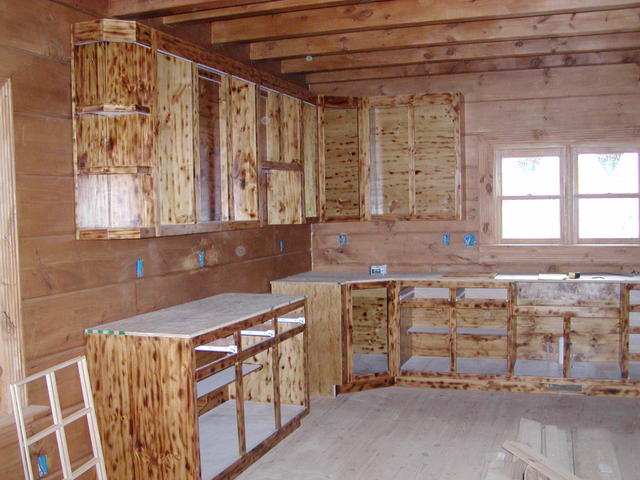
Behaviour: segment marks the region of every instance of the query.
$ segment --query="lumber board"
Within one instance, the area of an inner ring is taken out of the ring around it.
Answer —
[[[575,471],[577,475],[581,475],[594,480],[621,480],[623,477],[620,470],[614,446],[611,441],[611,433],[604,429],[594,428],[578,428],[573,431]]]
[[[352,326],[353,330],[352,339],[352,354],[388,354],[388,313],[387,294],[386,289],[374,288],[376,289],[365,289],[352,291]]]
[[[287,163],[301,163],[301,100],[286,95],[282,95],[282,121],[281,125],[282,135],[282,152],[281,161]]]
[[[414,65],[408,71],[414,68],[437,68],[437,63],[427,64],[423,67],[415,65],[432,62],[470,61],[514,57],[538,57],[551,54],[574,54],[637,49],[640,34],[634,32],[605,35],[580,35],[573,37],[558,37],[509,41],[485,42],[439,46],[408,48],[366,52],[353,52],[318,56],[309,61],[304,58],[282,59],[281,64],[281,73],[297,73],[343,70],[346,62],[350,69],[396,65]],[[322,73],[318,73],[317,79],[323,79]],[[307,75],[307,81],[312,76],[316,78],[315,74]],[[334,75],[341,75],[337,71]]]
[[[320,174],[319,169],[318,146],[318,118],[317,107],[309,103],[303,102],[301,108],[301,147],[302,159],[304,167],[304,173],[305,217],[319,217],[319,211],[318,204],[319,202],[319,187],[318,178]]]
[[[257,60],[312,55],[332,54],[347,51],[364,51],[374,49],[391,49],[395,48],[457,43],[485,42],[490,41],[566,36],[620,33],[637,31],[637,7],[610,11],[567,13],[560,14],[519,18],[483,20],[449,24],[419,26],[313,36],[309,37],[255,42],[250,46],[250,59]]]
[[[194,136],[193,121],[194,117],[193,78],[193,68],[190,62],[157,52],[156,56],[157,66],[158,113],[157,161],[159,165],[160,224],[182,224],[195,222],[194,174]]]
[[[428,9],[418,0],[396,0],[392,2],[377,2],[363,5],[326,7],[322,4],[313,9],[278,13],[277,11],[266,17],[254,18],[219,19],[211,25],[211,38],[213,43],[223,43],[262,40],[270,38],[285,38],[308,35],[311,31],[317,35],[333,33],[410,26],[419,24],[450,23],[489,18],[505,18],[521,16],[549,15],[561,12],[575,12],[635,6],[632,2],[616,1],[602,2],[593,0],[589,2],[571,1],[554,2],[550,0],[528,4],[511,0],[497,5],[490,2],[484,2],[469,10],[464,0],[458,0],[440,4],[430,5]],[[207,19],[206,13],[183,16],[179,20]]]

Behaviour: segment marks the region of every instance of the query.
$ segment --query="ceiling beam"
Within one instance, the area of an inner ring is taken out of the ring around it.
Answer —
[[[276,14],[258,19],[242,18],[212,23],[212,43],[239,42],[345,32],[402,27],[463,21],[570,13],[636,7],[640,7],[640,2],[628,0],[537,0],[533,1],[513,0],[392,0],[358,5],[318,8],[301,12],[289,12]],[[269,2],[276,4],[281,2]]]
[[[369,3],[375,0],[328,0],[324,1],[314,0],[273,0],[268,2],[247,4],[179,14],[167,16],[163,17],[163,23],[168,24],[174,24],[191,22],[218,21],[225,19],[249,17],[287,12],[298,12],[302,10],[316,9],[320,6],[325,7]],[[253,26],[256,22],[255,18],[250,22]],[[261,22],[266,20],[262,18],[256,21]],[[217,43],[226,43],[224,42],[214,42]]]
[[[286,74],[295,73],[315,72],[380,66],[416,64],[431,61],[467,60],[521,56],[531,56],[558,53],[566,54],[592,52],[636,49],[640,44],[640,33],[624,33],[620,34],[567,37],[483,43],[460,44],[449,46],[441,46],[332,55],[314,57],[310,62],[303,58],[286,59],[281,62],[281,72]]]
[[[249,4],[263,3],[267,3],[271,0],[209,0],[205,1],[199,0],[109,0],[109,13],[111,17],[132,18],[140,18],[166,15],[187,12],[192,12],[202,10]]]
[[[410,65],[367,68],[315,73],[306,75],[306,84],[332,83],[369,79],[384,79],[415,76],[430,76],[463,73],[474,73],[495,71],[553,68],[573,66],[604,65],[626,63],[640,63],[640,50],[633,50],[629,51],[601,52],[570,54],[544,55],[525,57],[500,58],[485,60],[472,60],[426,63]]]
[[[250,47],[250,56],[252,60],[341,53],[352,51],[363,51],[474,42],[598,34],[636,31],[640,30],[640,8],[634,8],[597,12],[589,12],[494,20],[488,20],[439,25],[433,25],[307,37],[252,43]]]

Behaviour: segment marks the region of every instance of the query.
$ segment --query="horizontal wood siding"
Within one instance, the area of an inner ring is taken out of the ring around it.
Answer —
[[[464,118],[463,221],[381,221],[319,224],[313,225],[313,261],[315,269],[365,269],[371,264],[387,263],[392,270],[430,270],[476,272],[599,271],[628,271],[636,266],[639,247],[621,246],[492,246],[481,243],[474,247],[463,247],[463,234],[482,235],[479,195],[487,195],[488,179],[481,178],[479,167],[482,145],[500,142],[519,144],[530,142],[587,141],[607,139],[636,142],[640,131],[640,111],[636,107],[640,99],[640,65],[624,64],[457,74],[313,84],[312,89],[318,93],[330,95],[386,95],[459,91],[464,96]],[[441,246],[442,233],[451,233],[450,246]],[[341,247],[338,242],[338,234],[347,234],[347,244]]]
[[[12,78],[14,113],[18,223],[26,374],[31,374],[84,352],[83,330],[93,325],[228,291],[269,292],[269,281],[311,269],[309,225],[279,226],[140,240],[108,241],[76,241],[75,237],[70,78],[70,24],[91,19],[87,14],[48,0],[27,0],[20,2],[0,0],[0,75]],[[10,480],[23,478],[14,426],[10,424],[0,435],[0,477]],[[54,442],[42,444],[42,452],[52,460],[57,454]],[[82,445],[89,445],[88,437],[70,439],[75,450],[82,453]],[[144,263],[144,278],[136,278],[136,261],[139,257]],[[30,401],[43,400],[44,391],[33,390]],[[198,251],[205,253],[205,267],[198,265]],[[69,396],[81,400],[78,389],[69,391]]]

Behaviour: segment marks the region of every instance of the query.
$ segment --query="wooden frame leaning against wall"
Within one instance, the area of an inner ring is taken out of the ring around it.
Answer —
[[[11,83],[10,79],[0,77],[0,304],[2,308],[0,316],[0,414],[11,413],[11,403],[9,393],[9,385],[24,376],[23,365],[20,281],[19,281],[15,175],[14,152],[14,140]]]

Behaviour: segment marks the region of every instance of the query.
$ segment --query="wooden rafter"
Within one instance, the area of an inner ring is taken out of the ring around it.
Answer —
[[[545,0],[527,1],[515,0],[489,1],[449,0],[445,2],[434,0],[393,0],[357,5],[317,8],[300,12],[287,12],[271,15],[257,20],[253,18],[242,18],[212,23],[212,43],[219,43],[263,40],[268,39],[358,31],[374,29],[385,29],[430,24],[543,15],[636,7],[640,4],[627,0]],[[274,3],[314,3],[300,0],[282,0]],[[196,16],[182,16],[184,21]],[[198,14],[200,19],[206,18],[204,14]]]
[[[111,17],[136,18],[158,16],[211,9],[250,4],[267,3],[271,0],[209,0],[205,1],[199,0],[109,0],[109,12]]]
[[[163,17],[163,23],[168,24],[174,24],[191,22],[216,21],[227,19],[251,17],[248,21],[252,24],[256,24],[256,16],[289,12],[297,12],[310,9],[316,9],[320,6],[325,7],[332,7],[373,2],[375,0],[328,0],[324,1],[312,0],[275,0],[267,2],[250,3],[226,7],[172,15]]]
[[[285,59],[281,64],[282,73],[297,73],[326,71],[395,65],[419,64],[424,62],[457,61],[556,54],[570,54],[634,49],[640,47],[640,33],[623,33],[621,34],[565,37],[496,42],[462,44],[451,46],[441,46],[429,47],[320,56],[315,57],[308,61],[304,58]]]
[[[604,52],[573,54],[542,55],[529,57],[514,57],[483,60],[455,61],[417,64],[411,65],[344,70],[311,74],[306,76],[306,84],[312,84],[342,82],[364,79],[378,79],[417,76],[428,76],[478,72],[552,68],[574,66],[601,65],[627,63],[640,63],[640,49],[630,51]]]
[[[364,51],[448,44],[536,38],[629,32],[640,30],[638,19],[640,8],[606,11],[551,15],[531,17],[467,22],[452,24],[432,25],[317,36],[252,43],[250,49],[251,60],[255,60],[338,53],[352,51]]]

